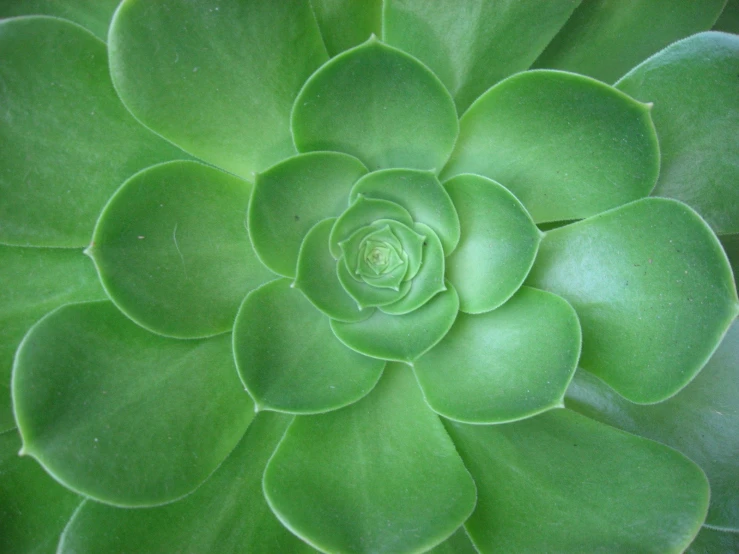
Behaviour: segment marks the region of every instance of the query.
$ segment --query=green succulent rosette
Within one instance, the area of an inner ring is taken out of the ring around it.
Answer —
[[[739,253],[739,124],[737,2],[650,2],[457,2],[313,0],[12,1],[0,2],[0,221],[0,526],[1,552],[438,552],[735,552],[739,547],[739,305],[734,274]]]

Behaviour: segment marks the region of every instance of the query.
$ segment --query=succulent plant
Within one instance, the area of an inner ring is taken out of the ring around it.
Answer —
[[[0,3],[0,213],[0,513],[0,550],[11,553],[328,552],[737,552],[739,548],[739,372],[739,305],[731,264],[739,258],[739,14],[734,0],[627,1],[215,0],[4,1]]]

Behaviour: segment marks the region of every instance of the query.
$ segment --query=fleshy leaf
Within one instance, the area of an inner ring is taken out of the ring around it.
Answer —
[[[0,5],[0,18],[33,15],[43,15],[54,16],[70,20],[86,28],[101,40],[107,40],[108,27],[114,12],[121,0],[66,0],[62,3],[58,0],[4,0]]]
[[[334,333],[343,343],[360,353],[381,359],[411,363],[434,346],[444,337],[451,327],[457,315],[459,304],[458,295],[452,286],[447,282],[447,288],[418,309],[403,315],[390,315],[377,310],[369,319],[356,323],[347,323],[332,321],[331,326]]]
[[[460,232],[460,225],[455,208],[447,192],[432,172],[402,169],[392,169],[374,172],[365,176],[354,185],[351,191],[350,202],[354,202],[360,195],[370,198],[381,199],[397,203],[407,210],[415,222],[422,223],[434,230],[441,242],[447,255],[454,250],[459,240]]]
[[[60,247],[82,247],[88,244],[97,216],[109,197],[127,177],[140,169],[159,162],[186,157],[185,154],[141,127],[121,105],[109,77],[105,44],[86,30],[71,22],[49,17],[23,17],[0,21],[0,102],[3,110],[3,123],[0,127],[0,198],[0,243],[17,245]]]
[[[412,56],[373,39],[333,58],[310,77],[296,99],[292,116],[292,132],[297,151],[304,152],[326,150],[343,152],[356,156],[372,170],[397,167],[432,170],[439,170],[448,159],[458,132],[458,124],[453,100],[438,78]]]
[[[737,77],[739,73],[739,36],[712,32],[694,36],[672,45],[635,68],[616,84],[619,89],[639,100],[655,103],[652,114],[659,136],[661,155],[661,170],[653,195],[672,197],[687,203],[703,216],[717,233],[739,233],[739,145],[739,94],[737,90]]]
[[[111,199],[100,217],[88,252],[94,260],[104,287],[119,309],[140,325],[156,333],[179,338],[203,337],[230,331],[238,308],[246,293],[275,276],[258,261],[243,226],[252,185],[231,175],[195,162],[172,162],[147,169],[128,180]]]
[[[349,192],[354,182],[367,172],[366,168],[355,158],[341,153],[319,152],[295,156],[274,166],[257,177],[249,209],[248,226],[251,239],[257,253],[265,265],[280,275],[291,277],[295,275],[299,251],[304,237],[315,224],[324,219],[338,216],[346,209]]]
[[[639,403],[659,402],[675,394],[694,377],[712,354],[739,308],[729,265],[718,241],[705,222],[686,205],[671,199],[647,198],[589,219],[550,231],[545,235],[527,284],[559,294],[573,305],[581,321],[583,336],[581,367],[597,375],[626,398]]]
[[[469,423],[501,423],[525,418],[562,405],[565,391],[575,371],[580,351],[581,332],[575,311],[564,300],[550,293],[523,286],[512,299],[496,310],[478,315],[460,314],[449,332],[440,343],[415,362],[414,370],[427,402],[438,413],[448,418]]]
[[[0,551],[7,553],[41,554],[54,552],[59,537],[71,515],[83,499],[57,484],[34,460],[19,457],[18,453],[21,447],[21,442],[16,430],[0,433],[0,514]]]
[[[686,551],[686,554],[734,554],[739,551],[739,533],[733,532],[729,532],[708,528],[704,526],[699,533],[694,541]]]
[[[711,503],[706,523],[718,527],[739,531],[739,433],[739,378],[739,320],[735,320],[721,344],[705,367],[689,385],[675,396],[659,404],[644,406],[633,404],[622,398],[600,380],[580,370],[568,391],[567,406],[587,416],[632,433],[661,442],[678,450],[691,458],[706,472],[711,486]]]
[[[447,260],[447,277],[454,285],[460,297],[460,310],[469,313],[482,313],[496,308],[509,299],[522,284],[533,264],[541,240],[541,236],[527,211],[514,195],[497,183],[481,176],[468,174],[457,176],[446,182],[444,186],[450,195],[460,218],[461,236],[460,244]]]
[[[562,0],[555,2],[542,2],[538,0],[517,0],[513,2],[492,2],[484,0],[458,0],[446,3],[430,3],[425,0],[386,0],[383,19],[384,39],[389,43],[417,57],[435,72],[454,96],[459,113],[463,113],[476,98],[492,85],[511,74],[526,70],[565,23],[580,0]]]
[[[721,12],[727,0],[670,0],[666,2],[656,2],[652,0],[589,0],[581,3],[566,24],[535,63],[534,67],[559,69],[587,75],[612,84],[638,63],[671,43],[701,31],[709,30]]]
[[[29,327],[48,312],[66,303],[107,298],[99,283],[92,263],[77,249],[55,249],[23,248],[0,246],[0,433],[15,426],[10,403],[10,377],[15,351]]]
[[[60,542],[58,554],[68,554],[84,552],[113,552],[158,553],[172,552],[236,554],[246,552],[257,554],[282,553],[306,553],[315,551],[284,528],[271,512],[262,494],[262,475],[267,462],[292,418],[285,415],[265,412],[258,415],[232,453],[208,480],[192,494],[178,502],[159,507],[127,510],[87,501],[71,520]]]
[[[324,43],[330,55],[334,56],[367,40],[373,34],[380,35],[382,26],[381,15],[383,0],[310,0],[312,7],[320,28]]]
[[[391,304],[405,297],[411,287],[411,281],[402,282],[397,290],[392,288],[378,288],[355,278],[341,259],[337,265],[337,273],[339,281],[345,290],[355,301],[359,309],[364,309]]]
[[[329,324],[329,318],[319,311],[298,291],[291,288],[289,280],[279,279],[264,285],[247,296],[237,316],[234,331],[234,353],[238,370],[249,392],[257,404],[258,409],[268,409],[293,413],[316,413],[336,409],[356,401],[371,391],[382,374],[384,363],[357,353],[343,345],[333,336]]]
[[[482,95],[460,119],[460,135],[450,160],[442,174],[444,179],[463,173],[479,174],[495,180],[511,191],[524,205],[537,223],[588,217],[648,195],[656,182],[659,170],[659,149],[656,134],[647,105],[639,103],[612,87],[583,76],[554,71],[534,71],[519,74],[502,81]]]
[[[280,443],[265,472],[264,489],[268,502],[280,519],[294,532],[323,551],[364,553],[375,552],[420,552],[435,545],[450,536],[473,510],[475,503],[475,486],[438,419],[427,408],[409,369],[390,365],[373,392],[355,405],[329,414],[296,418]]]
[[[107,503],[125,506],[144,506],[168,502],[189,493],[202,483],[234,448],[253,417],[253,406],[239,383],[232,360],[229,334],[203,340],[180,341],[151,334],[126,319],[109,301],[67,305],[44,317],[26,336],[16,356],[12,386],[15,414],[23,441],[23,453],[32,455],[59,481],[76,492]]]
[[[328,58],[308,0],[256,0],[245,2],[238,0],[200,0],[196,2],[125,0],[115,14],[109,34],[110,70],[117,90],[126,106],[143,123],[182,148],[206,161],[246,178],[294,153],[289,130],[289,119],[293,101],[305,80]]]
[[[478,487],[478,504],[465,526],[479,552],[682,552],[699,530],[708,504],[709,490],[706,479],[700,468],[681,454],[660,444],[622,432],[563,409],[507,425],[477,426],[448,422],[447,428]]]
[[[359,309],[354,299],[348,295],[338,278],[337,269],[337,262],[330,253],[328,246],[330,233],[336,219],[327,219],[315,225],[306,236],[301,247],[297,269],[297,275],[293,286],[301,291],[313,305],[330,318],[348,322],[359,321],[372,315],[374,309]]]

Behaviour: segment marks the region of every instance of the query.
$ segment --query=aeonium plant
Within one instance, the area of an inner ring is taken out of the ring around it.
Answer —
[[[739,338],[737,294],[730,263],[739,243],[738,39],[732,29],[735,3],[675,1],[666,11],[650,2],[461,2],[310,0],[104,1],[0,3],[0,169],[0,352],[6,392],[0,399],[0,550],[10,552],[512,552],[733,552],[739,549]]]

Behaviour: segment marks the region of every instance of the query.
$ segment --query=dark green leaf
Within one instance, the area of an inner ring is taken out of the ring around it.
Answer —
[[[45,15],[54,16],[70,20],[86,28],[103,41],[107,40],[108,27],[114,12],[121,0],[66,0],[62,1],[56,0],[1,0],[0,5],[0,18],[28,15]]]

